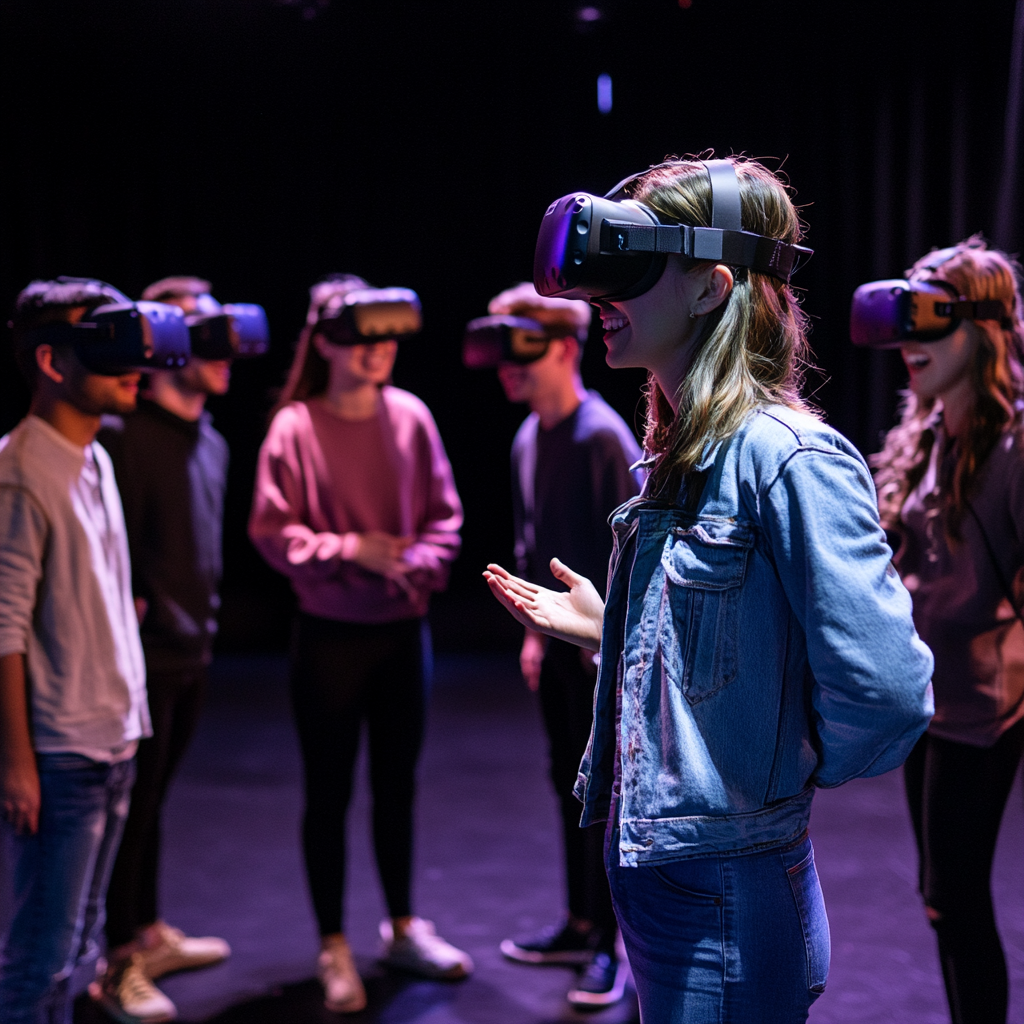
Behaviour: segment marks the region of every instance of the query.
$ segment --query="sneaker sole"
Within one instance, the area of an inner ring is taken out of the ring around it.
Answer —
[[[552,953],[543,953],[527,950],[517,946],[512,940],[506,939],[500,943],[500,951],[506,958],[513,961],[531,965],[560,965],[587,966],[591,961],[594,954],[590,951],[564,951]]]
[[[177,1013],[142,1016],[132,1014],[125,1010],[117,1000],[103,993],[99,998],[93,997],[96,1002],[102,1007],[107,1014],[122,1024],[163,1024],[177,1019]]]
[[[332,1002],[325,998],[324,1005],[329,1011],[342,1014],[353,1014],[363,1011],[367,1006],[367,999],[365,995],[360,998],[356,998],[345,1001]]]
[[[607,992],[595,993],[577,989],[571,989],[566,996],[568,1000],[573,1006],[592,1007],[598,1007],[611,1005],[621,1000],[624,996],[627,977],[629,968],[625,961],[619,960],[612,988]]]
[[[380,962],[387,967],[412,975],[430,980],[451,981],[457,981],[469,977],[472,972],[472,967],[468,968],[464,965],[459,964],[445,971],[432,971],[426,968],[409,964],[399,960],[394,960],[387,957],[381,957]]]

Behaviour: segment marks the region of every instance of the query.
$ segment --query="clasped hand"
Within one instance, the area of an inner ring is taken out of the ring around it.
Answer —
[[[415,567],[403,559],[404,552],[413,542],[413,537],[397,537],[381,531],[369,531],[360,535],[354,556],[353,561],[361,567],[384,577],[402,589],[413,602],[417,601],[420,596],[414,580],[409,578]]]
[[[518,621],[528,628],[593,651],[600,650],[604,603],[591,581],[571,570],[557,559],[552,559],[550,567],[554,576],[569,587],[568,592],[559,592],[532,584],[511,574],[499,565],[489,564],[483,575],[494,595]]]

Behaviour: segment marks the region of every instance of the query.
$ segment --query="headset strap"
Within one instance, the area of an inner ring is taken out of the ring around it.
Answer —
[[[741,207],[738,176],[732,163],[727,160],[701,161],[709,174],[712,196],[712,228],[742,232]]]
[[[642,252],[675,253],[691,258],[713,260],[750,269],[789,282],[793,274],[814,253],[811,249],[742,230],[739,180],[733,163],[728,160],[700,161],[708,173],[712,195],[712,226],[708,228],[688,225],[639,225],[606,220],[602,222],[600,246],[603,252]],[[630,184],[650,171],[679,164],[684,161],[667,161],[626,178],[606,194],[604,198],[614,200]]]
[[[935,302],[935,314],[942,316],[948,316],[956,320],[998,320],[1004,329],[1013,329],[1013,320],[1007,316],[1005,304],[1000,300],[980,300],[974,301],[962,299],[948,303]]]
[[[604,220],[601,226],[601,250],[605,252],[642,252],[675,253],[694,259],[719,261],[734,266],[741,266],[789,282],[792,275],[801,266],[801,260],[813,254],[811,249],[745,231],[680,225],[642,225]]]

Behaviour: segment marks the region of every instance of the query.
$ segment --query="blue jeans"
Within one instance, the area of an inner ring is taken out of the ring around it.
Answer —
[[[13,838],[14,917],[5,942],[0,967],[0,1024],[70,1024],[72,1017],[72,975],[75,969],[97,959],[104,922],[105,892],[128,809],[135,768],[133,759],[110,766],[76,754],[36,754],[42,792],[39,831],[34,835]]]
[[[616,829],[612,829],[606,862],[613,901],[637,989],[642,1020],[648,1024],[789,1024],[806,1021],[810,1005],[825,988],[830,958],[829,929],[809,837],[788,846],[746,855],[719,855],[630,867],[619,867]]]

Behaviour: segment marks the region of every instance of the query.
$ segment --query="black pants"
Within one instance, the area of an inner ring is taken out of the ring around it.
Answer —
[[[579,647],[552,639],[548,643],[541,670],[539,690],[543,715],[549,741],[550,775],[560,806],[563,830],[568,906],[572,916],[592,921],[600,930],[607,945],[614,941],[616,924],[603,859],[604,823],[594,824],[582,830],[579,824],[583,806],[572,793],[589,737],[593,715],[595,676],[582,666]]]
[[[305,861],[314,909],[321,936],[343,931],[343,893],[346,858],[346,818],[363,720],[368,726],[370,778],[373,800],[372,826],[376,860],[389,913],[393,917],[410,915],[415,771],[422,743],[425,713],[425,657],[428,641],[424,622],[420,619],[370,625],[344,623],[300,613],[296,625],[293,648],[291,692],[304,763],[306,804],[302,832]]]
[[[1024,747],[1024,720],[1007,731],[992,748],[978,748],[925,734],[914,748],[903,769],[907,795],[919,853],[920,887],[937,938],[943,976],[954,1024],[1002,1024],[1007,1018],[1008,986],[1005,959],[996,926],[990,888],[991,870],[998,832],[1008,796]]]
[[[205,694],[207,673],[203,666],[189,671],[170,673],[148,672],[147,689],[153,736],[140,741],[137,756],[137,771],[129,813],[107,893],[107,935],[110,946],[115,947],[131,940],[139,929],[153,923],[158,917],[158,888],[161,810],[171,778],[195,730]]]

